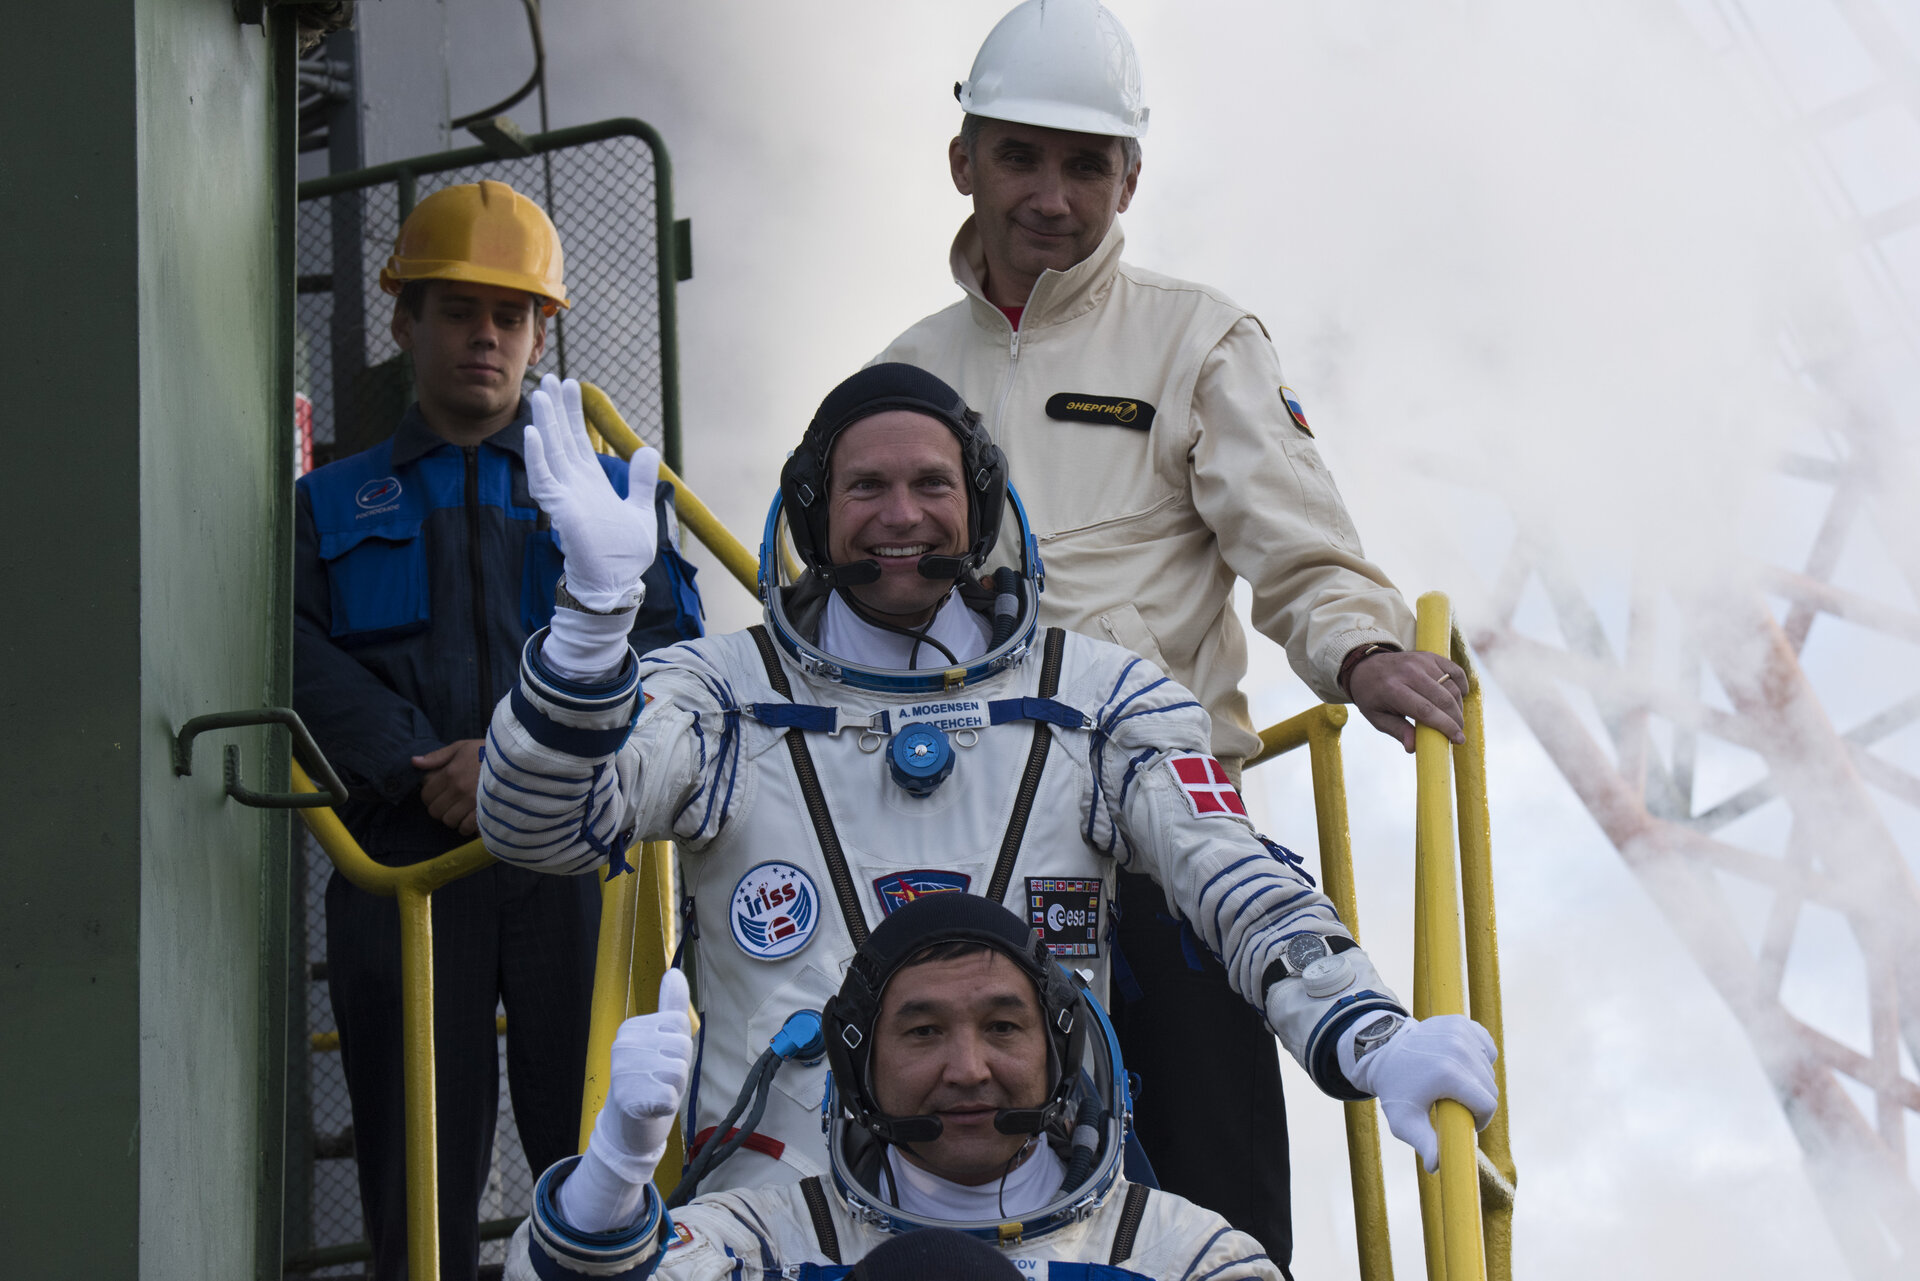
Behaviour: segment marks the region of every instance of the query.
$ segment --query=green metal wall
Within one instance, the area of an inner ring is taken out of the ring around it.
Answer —
[[[9,616],[0,631],[0,772],[8,793],[0,874],[0,1202],[7,1207],[9,1277],[223,1278],[278,1274],[280,1084],[284,1054],[285,815],[242,808],[222,796],[221,744],[242,743],[245,782],[278,791],[285,786],[285,746],[262,730],[224,731],[200,742],[191,778],[173,776],[171,730],[195,714],[288,702],[287,569],[290,557],[291,43],[286,32],[237,25],[230,0],[101,0],[11,6],[8,130],[0,138],[0,243],[9,284],[6,465],[0,468],[0,507],[11,515],[0,585]]]

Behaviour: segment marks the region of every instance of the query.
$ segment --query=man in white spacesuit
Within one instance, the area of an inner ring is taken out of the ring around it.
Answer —
[[[1281,1271],[1256,1242],[1210,1210],[1128,1180],[1120,1167],[1132,1100],[1117,1041],[1101,1007],[1021,918],[979,896],[942,893],[908,903],[872,931],[817,1026],[832,1069],[825,1156],[830,1175],[707,1196],[669,1210],[649,1183],[689,1084],[695,1057],[684,978],[672,970],[662,982],[659,1012],[627,1021],[614,1045],[609,1096],[583,1157],[559,1162],[538,1181],[534,1212],[513,1239],[508,1280],[659,1275],[677,1281],[784,1276],[836,1278],[901,1234],[941,1227],[992,1244],[1026,1276],[1086,1276],[1089,1263],[1111,1278],[1277,1279]],[[1493,1109],[1490,1038],[1462,1015],[1426,1021],[1387,1039],[1360,1037],[1342,1062],[1396,1107],[1419,1115],[1437,1098],[1456,1098],[1485,1116]],[[948,1271],[919,1271],[920,1276],[988,1276],[987,1263],[949,1245]]]
[[[1058,629],[1035,635],[1041,564],[998,451],[959,396],[924,369],[895,364],[867,367],[828,394],[784,468],[760,556],[765,627],[678,644],[636,660],[624,636],[652,550],[653,524],[611,489],[591,455],[575,386],[536,394],[526,451],[531,490],[559,534],[566,561],[553,625],[527,642],[518,685],[497,707],[486,747],[478,817],[487,848],[507,862],[568,874],[624,865],[619,854],[635,837],[678,841],[689,952],[704,1023],[689,1114],[695,1169],[714,1159],[709,1143],[733,1150],[705,1187],[749,1187],[827,1173],[818,1130],[825,1069],[794,1064],[768,1078],[763,1063],[794,1012],[823,1009],[868,931],[902,904],[931,893],[969,891],[1013,910],[1105,998],[1115,869],[1148,872],[1319,1087],[1336,1098],[1366,1098],[1367,1084],[1341,1069],[1342,1046],[1415,1028],[1294,854],[1256,834],[1227,775],[1208,754],[1209,718],[1188,692],[1134,653]],[[783,526],[806,570],[793,585],[781,581]],[[745,1122],[728,1105],[758,1095]]]

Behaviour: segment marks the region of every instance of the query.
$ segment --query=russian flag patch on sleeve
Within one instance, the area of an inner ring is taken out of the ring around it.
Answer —
[[[1176,778],[1195,818],[1222,815],[1247,816],[1247,811],[1222,764],[1212,757],[1196,753],[1174,753],[1168,757],[1166,764]]]
[[[1289,387],[1282,384],[1279,388],[1279,393],[1290,417],[1303,433],[1312,438],[1313,433],[1307,422],[1298,394]]]

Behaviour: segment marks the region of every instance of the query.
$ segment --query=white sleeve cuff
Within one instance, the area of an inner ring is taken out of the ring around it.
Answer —
[[[637,617],[637,606],[614,614],[591,614],[568,608],[556,608],[547,636],[542,643],[541,659],[554,674],[568,680],[589,684],[604,683],[618,674],[628,652],[628,638]]]

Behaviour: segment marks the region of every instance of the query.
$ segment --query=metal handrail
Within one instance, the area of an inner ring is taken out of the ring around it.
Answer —
[[[372,894],[397,898],[399,908],[407,1218],[410,1275],[433,1278],[439,1275],[431,895],[438,888],[495,862],[477,839],[421,863],[394,868],[374,862],[351,835],[332,808],[321,806],[298,811],[338,871],[356,886]],[[309,793],[318,790],[297,761],[290,766],[294,792]]]
[[[1466,743],[1453,747],[1438,730],[1417,730],[1415,1015],[1464,1012],[1460,959],[1464,917],[1467,992],[1473,1016],[1491,1033],[1502,1054],[1494,1067],[1500,1095],[1497,1112],[1475,1147],[1472,1115],[1451,1100],[1435,1106],[1435,1124],[1442,1137],[1441,1172],[1431,1176],[1417,1165],[1428,1281],[1510,1281],[1513,1197],[1518,1178],[1511,1155],[1486,776],[1482,693],[1470,652],[1452,623],[1445,595],[1431,592],[1419,599],[1417,648],[1450,655],[1470,676],[1464,702]],[[1349,717],[1345,706],[1321,704],[1260,732],[1261,749],[1244,764],[1250,768],[1303,746],[1309,749],[1320,850],[1321,876],[1327,895],[1356,940],[1360,937],[1339,734]],[[1361,1281],[1392,1281],[1392,1267],[1376,1106],[1369,1100],[1344,1104]],[[1455,803],[1460,852],[1456,887],[1454,859]]]
[[[1418,794],[1416,828],[1416,875],[1415,1014],[1421,1018],[1467,1012],[1461,955],[1461,919],[1456,852],[1450,744],[1442,731],[1419,725],[1414,734]],[[1439,1214],[1438,1241],[1447,1281],[1481,1281],[1486,1275],[1473,1116],[1464,1105],[1451,1099],[1434,1104],[1432,1119],[1439,1138],[1440,1168],[1435,1176],[1421,1171],[1423,1211],[1433,1208],[1436,1183]],[[1451,650],[1451,616],[1446,596],[1427,592],[1417,604],[1416,645],[1421,651],[1444,655]],[[1431,1213],[1424,1221],[1431,1240],[1435,1230]],[[1432,1249],[1427,1259],[1432,1274]]]
[[[1491,827],[1485,756],[1484,703],[1481,682],[1465,640],[1457,627],[1448,627],[1451,658],[1468,673],[1468,688],[1464,696],[1465,742],[1452,750],[1460,848],[1461,900],[1464,919],[1468,994],[1472,1016],[1492,1035],[1500,1055],[1494,1066],[1499,1098],[1495,1114],[1478,1139],[1478,1167],[1485,1266],[1490,1281],[1510,1281],[1513,1209],[1518,1177],[1510,1146],[1506,1051],[1491,852]]]
[[[700,539],[740,584],[757,597],[758,559],[713,513],[709,507],[691,490],[664,457],[659,469],[659,479],[675,485],[675,511],[682,525]],[[645,444],[619,413],[606,393],[593,383],[581,381],[582,405],[589,424],[621,458],[628,459]]]
[[[589,1038],[577,1148],[583,1154],[608,1091],[611,1048],[621,1023],[631,1016],[654,1012],[661,978],[671,963],[676,939],[674,905],[677,897],[673,882],[673,848],[670,842],[649,841],[634,847],[636,876],[615,878],[603,886],[602,914],[590,1018]],[[680,1120],[675,1119],[664,1155],[656,1167],[655,1182],[663,1196],[670,1192],[683,1162],[684,1146]],[[657,940],[657,946],[642,945],[641,939]]]
[[[732,533],[687,486],[670,465],[663,459],[658,478],[676,485],[676,511],[683,525],[694,533],[748,592],[758,597],[758,556]],[[618,412],[605,392],[592,383],[581,381],[583,409],[591,429],[599,434],[622,458],[630,458],[644,443]],[[798,578],[801,570],[789,548],[783,544],[780,549],[789,582]]]
[[[1314,795],[1321,879],[1326,893],[1356,942],[1360,937],[1340,736],[1350,714],[1344,705],[1320,704],[1260,732],[1261,749],[1244,763],[1247,769],[1304,746],[1308,749]],[[1371,1099],[1343,1102],[1361,1281],[1391,1281],[1393,1275],[1377,1110]]]

